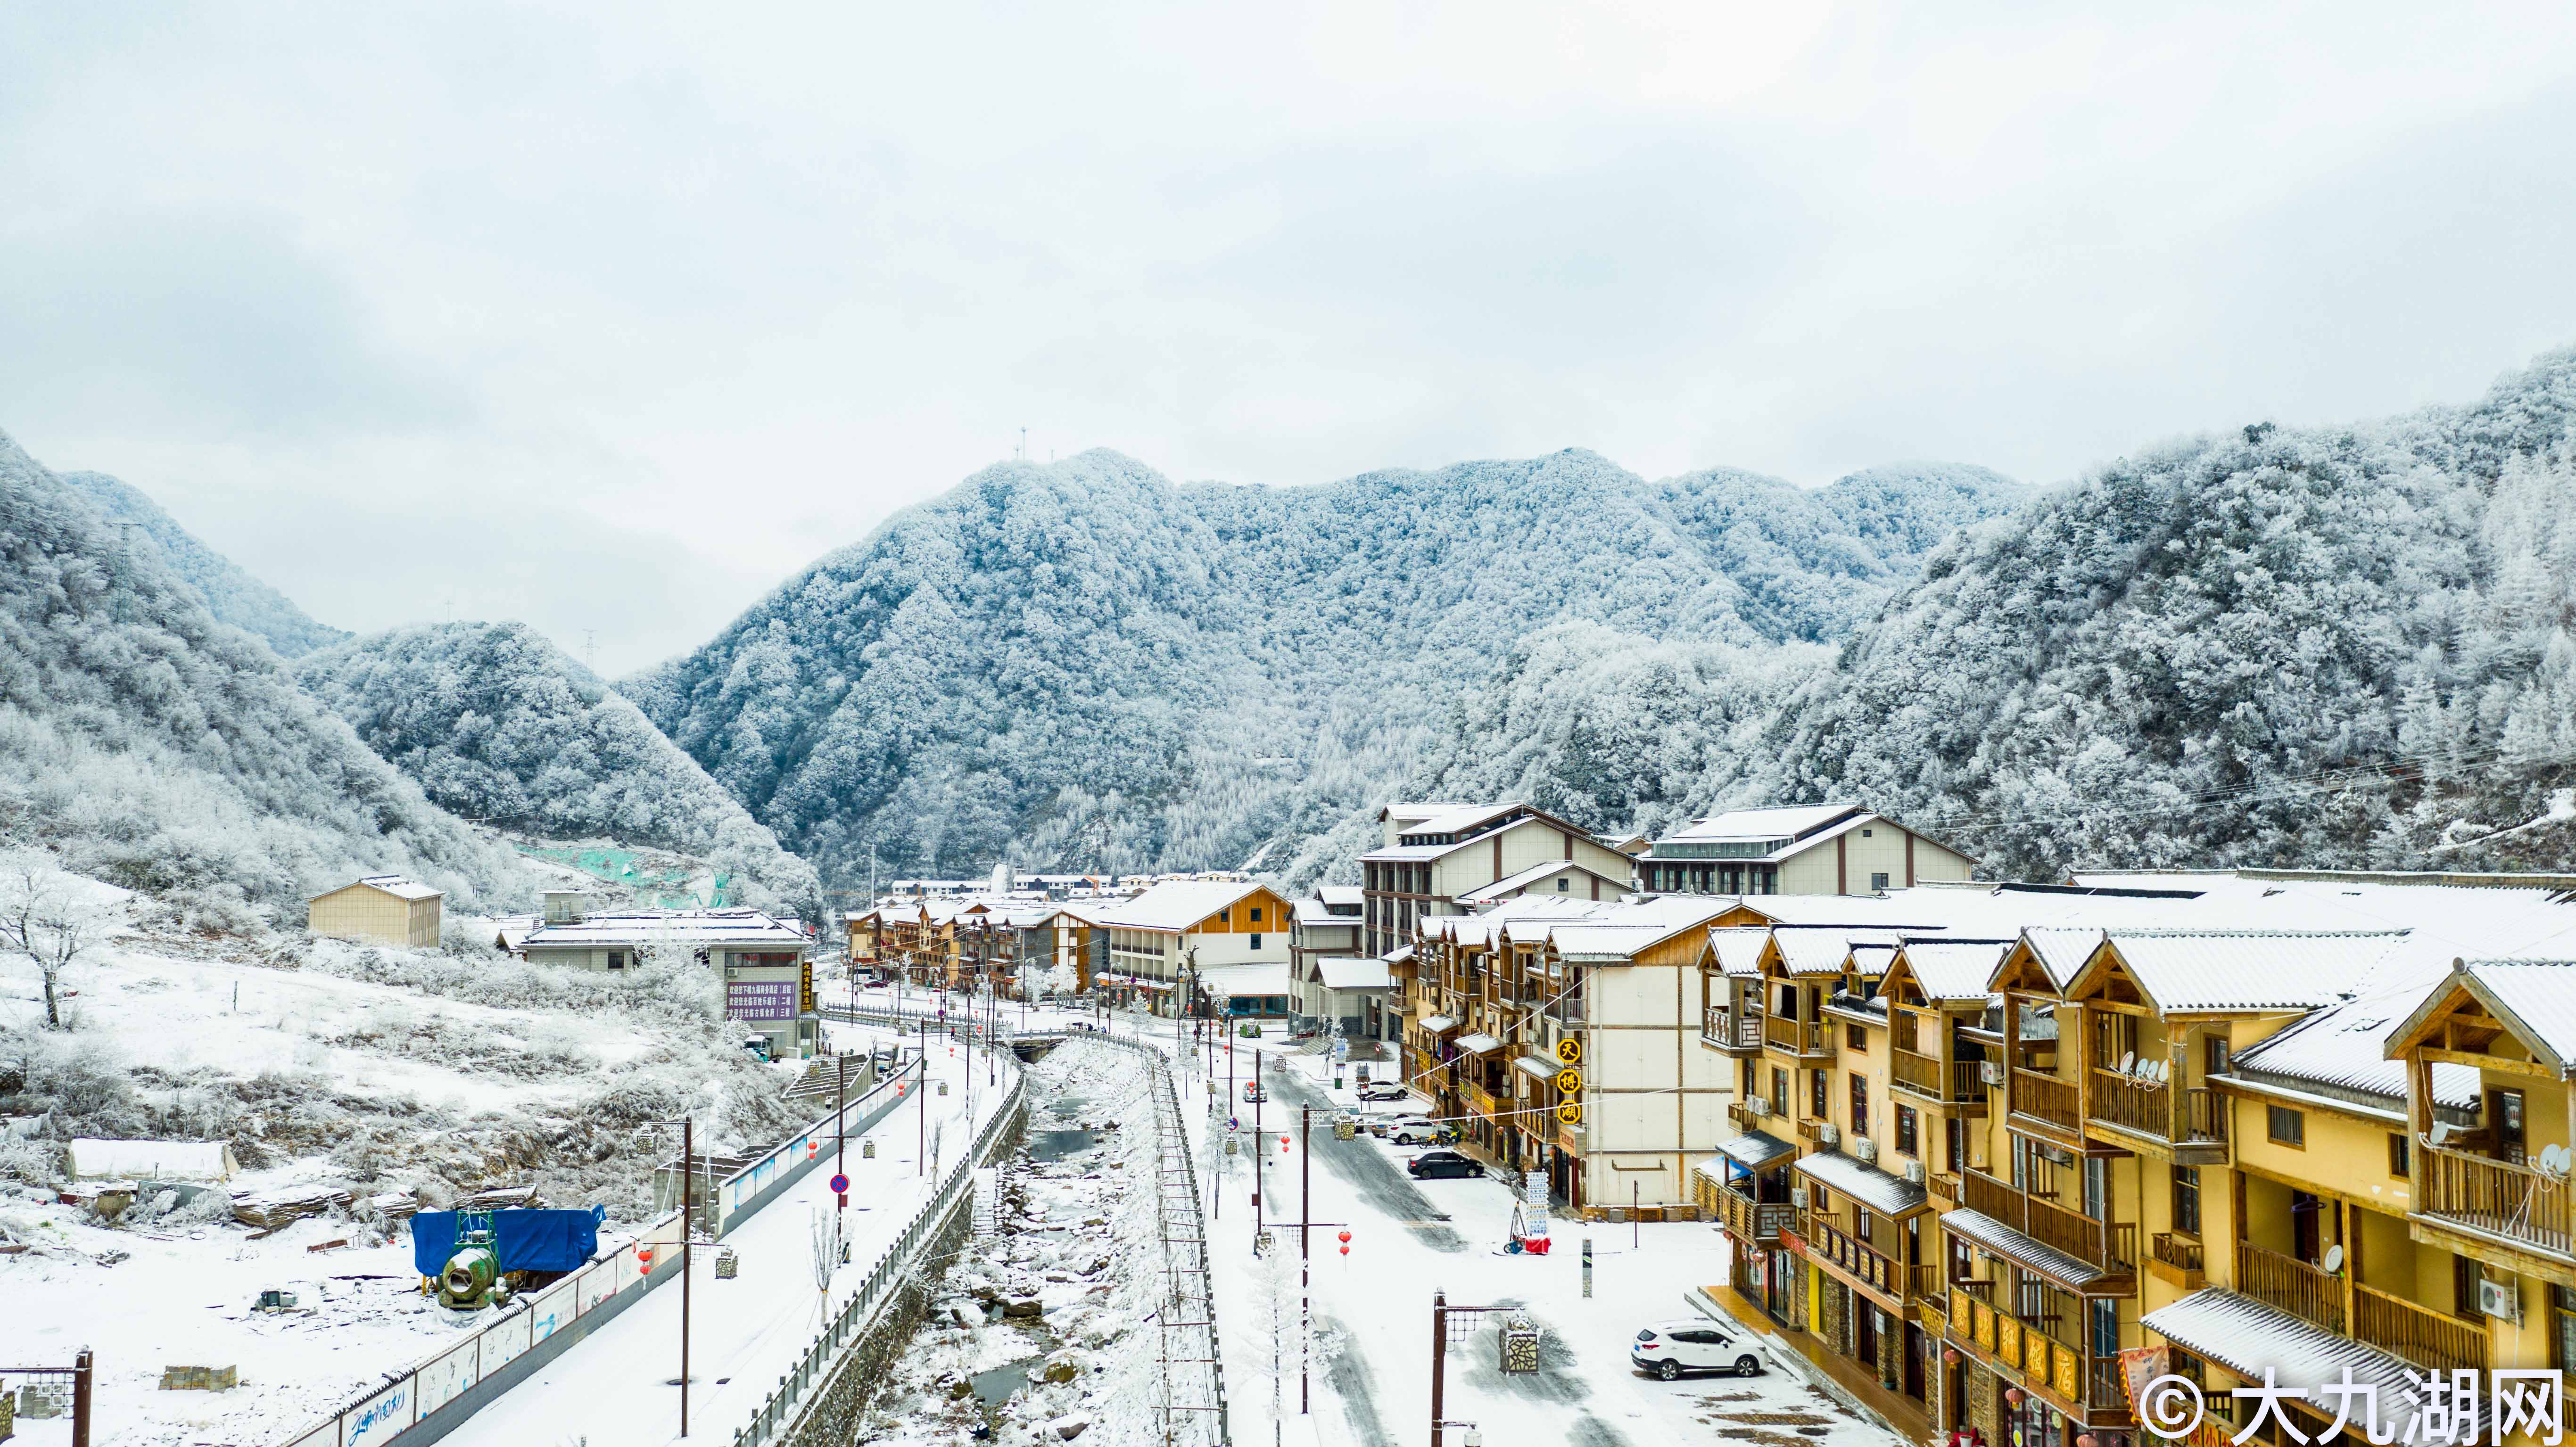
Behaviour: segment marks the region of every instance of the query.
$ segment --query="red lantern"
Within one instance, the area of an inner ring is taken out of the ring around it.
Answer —
[[[649,1271],[653,1259],[654,1251],[648,1246],[639,1246],[637,1250],[637,1256],[640,1267]]]
[[[1284,1151],[1290,1148],[1290,1137],[1284,1134],[1279,1138],[1281,1149]]]
[[[819,1142],[809,1140],[808,1145],[808,1156],[809,1160],[814,1159],[817,1155],[819,1151]]]
[[[1346,1257],[1349,1253],[1350,1247],[1346,1244],[1338,1248],[1340,1254]]]
[[[1352,1233],[1347,1230],[1343,1230],[1338,1233],[1340,1241],[1346,1245],[1352,1238]]]
[[[2005,1397],[2008,1404],[2017,1407],[2025,1401],[2025,1393],[2018,1386],[2006,1389]]]
[[[1954,1347],[1944,1348],[1943,1359],[1945,1365],[1956,1366],[1964,1359],[1962,1353]]]
[[[2099,1447],[2099,1439],[2094,1433],[2086,1432],[2078,1435],[2076,1439],[2076,1447]]]

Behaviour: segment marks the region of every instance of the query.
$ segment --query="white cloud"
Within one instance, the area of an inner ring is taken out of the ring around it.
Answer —
[[[328,621],[361,629],[424,616],[517,613],[620,670],[694,644],[785,572],[1006,451],[1024,423],[1039,454],[1115,445],[1177,476],[1285,482],[1586,444],[1648,474],[1733,463],[1813,481],[1889,458],[1956,457],[2048,481],[2162,434],[2268,415],[2319,421],[2466,396],[2535,350],[2576,340],[2576,201],[2553,183],[2576,159],[2576,36],[2561,7],[2459,12],[2393,5],[2090,11],[1658,6],[964,7],[360,7],[150,8],[0,13],[0,52],[19,58],[0,98],[0,422],[49,463],[116,470]]]

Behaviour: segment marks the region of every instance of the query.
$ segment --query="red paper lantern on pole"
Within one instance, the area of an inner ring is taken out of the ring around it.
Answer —
[[[2025,1395],[2022,1389],[2017,1387],[2007,1388],[2005,1395],[2008,1404],[2017,1407],[2025,1401]]]
[[[652,1248],[648,1246],[639,1246],[636,1253],[640,1267],[649,1271],[654,1255]]]
[[[1341,1255],[1346,1257],[1349,1253],[1350,1249],[1348,1245],[1344,1244],[1337,1249]]]
[[[1346,1229],[1338,1233],[1339,1241],[1346,1245],[1352,1240],[1352,1233]]]
[[[1954,1347],[1944,1348],[1943,1359],[1945,1365],[1956,1366],[1964,1359],[1962,1353]]]

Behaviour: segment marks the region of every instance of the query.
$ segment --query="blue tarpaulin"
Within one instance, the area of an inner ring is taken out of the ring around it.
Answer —
[[[598,1229],[604,1219],[604,1206],[581,1210],[504,1209],[491,1213],[497,1264],[500,1271],[571,1271],[586,1263],[596,1251]],[[456,1248],[458,1212],[420,1212],[411,1219],[416,1270],[427,1277],[441,1274]]]

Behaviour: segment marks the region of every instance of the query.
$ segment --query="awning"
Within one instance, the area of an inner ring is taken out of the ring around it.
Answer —
[[[1458,1021],[1452,1017],[1435,1015],[1426,1017],[1419,1022],[1421,1028],[1426,1032],[1434,1035],[1443,1034],[1457,1027]]]
[[[1760,1170],[1796,1153],[1796,1145],[1757,1131],[1745,1133],[1717,1142],[1714,1149],[1720,1154],[1749,1169]]]
[[[1387,953],[1381,957],[1387,964],[1394,965],[1406,963],[1415,958],[1416,946],[1405,945]]]
[[[1503,1043],[1499,1038],[1489,1034],[1472,1033],[1458,1038],[1455,1044],[1462,1053],[1480,1055],[1501,1048]]]
[[[1520,1071],[1542,1081],[1552,1082],[1556,1074],[1563,1068],[1558,1062],[1544,1056],[1527,1055],[1516,1058],[1513,1062],[1514,1067]]]
[[[2080,1294],[2111,1275],[2080,1258],[2047,1245],[1975,1210],[1959,1209],[1943,1213],[1939,1220],[1944,1231],[2032,1270]]]
[[[2354,1383],[2376,1385],[2379,1419],[2411,1427],[2416,1419],[2404,1408],[2420,1370],[2401,1358],[2310,1323],[2290,1313],[2223,1288],[2207,1288],[2141,1317],[2141,1325],[2179,1346],[2253,1382],[2261,1382],[2268,1367],[2279,1385],[2300,1387],[2307,1402],[2332,1420],[2343,1402],[2322,1392],[2324,1382],[2340,1385],[2347,1367]],[[2457,1440],[2475,1442],[2485,1428],[2464,1422]]]
[[[1838,1153],[1821,1152],[1799,1159],[1792,1168],[1819,1184],[1847,1196],[1871,1210],[1887,1216],[1901,1218],[1930,1208],[1926,1188]]]
[[[1290,993],[1289,967],[1282,962],[1210,967],[1200,973],[1199,984],[1212,998],[1261,997],[1283,996]]]

